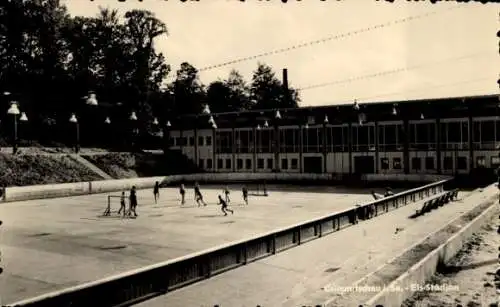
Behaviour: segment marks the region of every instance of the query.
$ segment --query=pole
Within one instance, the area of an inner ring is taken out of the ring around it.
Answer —
[[[327,144],[327,124],[325,123],[323,123],[323,135],[322,139],[323,145],[322,152],[323,150],[323,173],[327,173],[327,155],[328,151]]]
[[[15,113],[14,116],[14,132],[13,149],[13,154],[16,154],[18,149],[17,134],[17,117]]]
[[[80,147],[79,142],[80,144],[80,137],[79,124],[77,121],[76,126],[76,139],[75,152],[78,153],[79,153],[80,148],[78,147]]]
[[[280,163],[279,159],[280,155],[280,132],[279,125],[277,121],[277,119],[275,119],[274,130],[275,128],[274,132],[275,136],[274,141],[275,148],[274,146],[274,152],[275,158],[274,156],[275,164],[275,172],[280,172]]]

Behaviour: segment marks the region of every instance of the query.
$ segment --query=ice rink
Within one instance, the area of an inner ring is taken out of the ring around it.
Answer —
[[[346,306],[342,304],[336,305],[335,300],[343,295],[339,289],[350,286],[367,275],[377,270],[386,263],[430,234],[438,230],[448,222],[478,205],[476,201],[458,200],[415,219],[408,219],[422,204],[423,200],[395,210],[376,218],[364,221],[353,227],[349,227],[324,237],[260,260],[152,299],[136,305],[142,307],[197,307],[201,306],[212,307],[216,305],[223,307],[283,306],[289,307],[322,305],[327,302],[340,307]],[[348,306],[357,306],[364,302],[352,302]],[[459,198],[463,197],[465,193],[460,193]],[[401,229],[396,233],[396,228]]]
[[[186,205],[180,207],[180,197],[177,188],[162,188],[159,204],[154,204],[152,190],[138,190],[138,219],[120,218],[116,213],[119,207],[118,199],[113,199],[113,215],[108,217],[101,216],[107,204],[107,194],[101,194],[0,204],[0,219],[4,222],[0,229],[0,247],[4,272],[0,277],[0,296],[3,304],[64,288],[185,255],[221,244],[237,240],[351,207],[358,203],[372,201],[372,196],[365,190],[337,187],[268,186],[269,197],[251,196],[249,206],[243,205],[240,186],[231,186],[231,206],[235,214],[224,217],[216,203],[218,194],[222,194],[222,187],[201,187],[209,206],[198,208],[193,201],[193,191],[187,186]]]

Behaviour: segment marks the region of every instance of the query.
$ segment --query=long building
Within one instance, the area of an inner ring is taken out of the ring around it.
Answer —
[[[468,174],[478,169],[490,169],[500,166],[499,150],[500,146],[500,108],[498,95],[478,96],[361,104],[353,103],[342,105],[273,110],[191,115],[172,120],[168,133],[170,150],[178,150],[205,170],[211,172],[285,172],[363,174],[371,173],[406,174],[418,173],[451,175]]]

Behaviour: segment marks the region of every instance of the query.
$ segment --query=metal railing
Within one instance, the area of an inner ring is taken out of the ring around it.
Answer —
[[[25,300],[5,306],[8,307],[16,306],[21,307],[35,306],[40,307],[77,307],[98,306],[105,307],[129,305],[133,303],[151,298],[199,281],[220,273],[277,253],[334,232],[354,224],[353,216],[357,215],[362,209],[373,208],[373,217],[442,192],[445,184],[450,180],[444,180],[409,190],[355,207],[263,234],[257,235],[251,238],[227,244],[125,273]]]

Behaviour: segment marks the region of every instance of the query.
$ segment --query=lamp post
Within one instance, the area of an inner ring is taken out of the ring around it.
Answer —
[[[13,116],[14,120],[14,126],[13,145],[13,154],[17,153],[18,146],[17,133],[17,115],[21,114],[20,113],[20,109],[19,111],[18,105],[16,101],[12,101],[11,104],[10,108],[8,109],[7,113]]]
[[[211,115],[210,119],[211,117],[212,121],[212,129],[213,133],[212,140],[212,171],[215,172],[216,170],[216,143],[217,145],[216,138],[216,131],[218,127]]]
[[[156,133],[158,132],[157,128],[159,124],[158,119],[155,117],[152,122],[152,124],[154,128],[153,135],[154,137],[151,138],[151,140],[153,143],[154,148],[157,149],[156,137],[157,137]],[[154,142],[152,141],[155,140]]]
[[[27,122],[28,120],[28,118],[25,112],[21,112],[21,115],[19,120],[22,122]]]
[[[280,171],[279,159],[280,153],[280,149],[279,120],[281,119],[281,115],[279,111],[280,110],[276,110],[274,118],[275,139],[275,146],[274,150],[275,156],[275,168],[276,172]]]
[[[70,118],[69,121],[70,122],[74,124],[75,124],[76,134],[75,152],[75,153],[79,153],[80,147],[80,136],[79,125],[78,120],[75,114],[73,113]]]
[[[111,121],[109,116],[107,116],[104,121],[106,131],[106,135],[108,139],[109,142],[111,142],[111,126]],[[107,141],[105,140],[104,139],[103,145],[108,145]]]
[[[136,115],[135,111],[132,111],[130,116],[129,119],[131,122],[131,127],[132,147],[135,147],[136,145],[136,136],[137,132],[136,123],[138,119]]]
[[[323,121],[323,141],[322,139],[323,145],[323,172],[326,173],[327,173],[327,152],[328,154],[327,142],[328,138],[327,137],[327,126],[329,122],[328,116],[326,114],[325,117]]]
[[[170,132],[171,126],[172,126],[170,121],[168,120],[167,119],[166,126],[164,136],[164,144],[165,148],[164,153],[169,150],[170,146]]]
[[[255,139],[256,137],[255,146],[255,157],[257,162],[256,162],[257,164],[260,158],[259,152],[260,154],[262,151],[262,136],[260,123],[259,125],[258,123],[255,129]],[[256,169],[259,169],[257,166]]]

